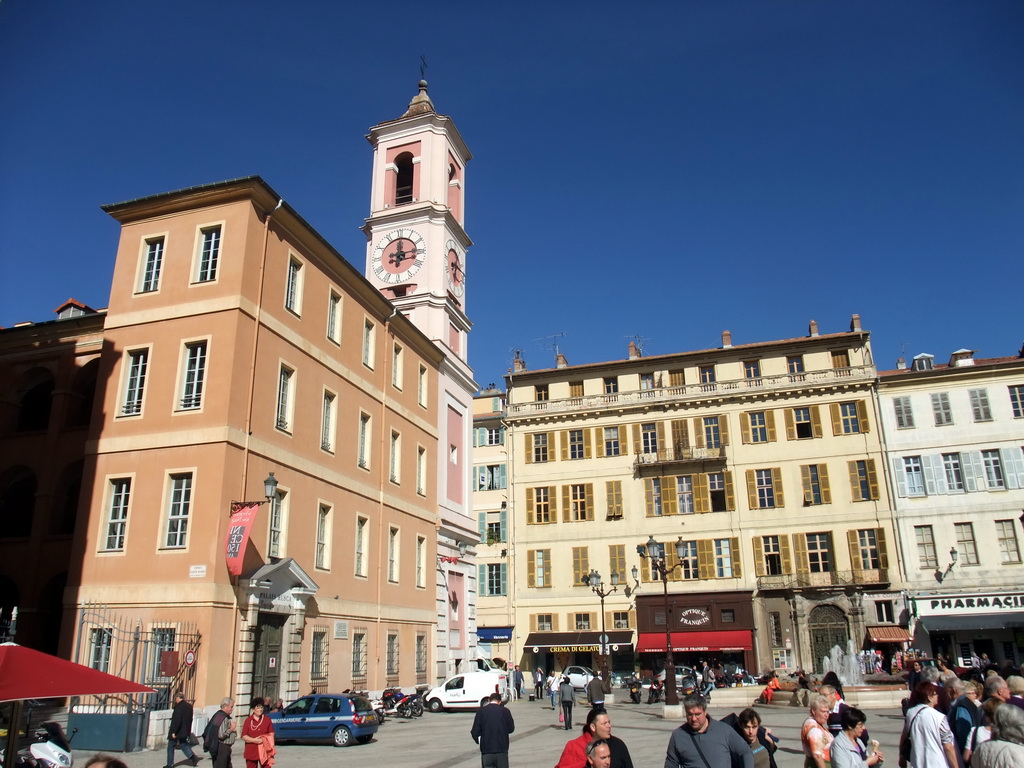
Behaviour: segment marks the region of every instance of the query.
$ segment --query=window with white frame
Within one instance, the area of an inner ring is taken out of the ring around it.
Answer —
[[[285,308],[297,315],[301,313],[302,282],[303,276],[302,263],[293,257],[289,259],[286,279],[285,296]]]
[[[392,386],[400,391],[403,387],[403,369],[404,365],[403,360],[403,347],[396,342],[393,346],[392,365]]]
[[[693,486],[693,476],[689,475],[676,476],[676,484],[678,508],[679,514],[691,514],[695,513]]]
[[[314,629],[312,634],[310,675],[312,680],[326,680],[328,675],[328,634],[326,629]]]
[[[279,378],[277,396],[276,419],[276,428],[290,433],[293,409],[292,387],[293,383],[294,371],[286,366],[282,365],[279,370]]]
[[[331,509],[330,505],[324,504],[320,504],[318,510],[316,534],[316,542],[315,567],[322,569],[329,569],[331,518]]]
[[[207,341],[188,342],[185,346],[185,361],[180,403],[181,409],[196,409],[201,408],[207,361]]]
[[[107,551],[123,551],[125,547],[126,527],[130,501],[131,478],[118,478],[110,480],[109,491],[110,496],[108,506],[105,542],[103,549]]]
[[[641,425],[641,432],[642,452],[646,454],[657,453],[658,449],[658,441],[656,423],[645,423]]]
[[[727,490],[724,472],[711,472],[707,476],[709,496],[711,511],[716,512],[727,511],[730,505],[729,499],[730,495]]]
[[[943,426],[953,424],[953,416],[948,393],[942,393],[934,393],[930,395],[931,401],[935,426]]]
[[[775,492],[773,474],[773,469],[757,469],[755,473],[756,495],[758,508],[767,509],[775,507]]]
[[[1024,385],[1009,385],[1008,390],[1013,417],[1017,419],[1024,418]]]
[[[767,428],[766,415],[764,411],[757,411],[748,413],[750,431],[750,441],[753,443],[763,443],[768,442],[768,432]]]
[[[113,628],[92,628],[89,635],[89,667],[102,672],[109,672],[113,637]]]
[[[188,526],[192,495],[192,485],[193,477],[191,473],[171,474],[170,481],[170,494],[168,506],[167,525],[165,541],[165,548],[182,548],[186,547]]]
[[[721,427],[720,416],[703,417],[703,429],[706,448],[718,448],[722,446],[721,435]]]
[[[863,529],[857,531],[858,543],[858,564],[860,569],[865,570],[878,570],[881,566],[881,562],[876,529]]]
[[[360,516],[356,520],[356,528],[354,540],[355,551],[354,566],[355,575],[365,577],[367,573],[368,539],[368,519]]]
[[[364,321],[362,347],[362,361],[363,365],[371,369],[374,367],[375,346],[375,326],[373,321],[367,318]]]
[[[948,492],[960,492],[964,491],[964,480],[960,453],[943,453],[942,457],[944,473]]]
[[[371,417],[367,414],[361,413],[359,417],[358,434],[358,440],[357,465],[361,468],[368,469],[370,461],[370,437]]]
[[[423,589],[426,585],[426,539],[421,536],[416,536],[416,586]]]
[[[328,390],[323,391],[322,412],[321,441],[321,449],[330,452],[334,451],[336,413],[336,395]]]
[[[122,415],[137,415],[141,413],[148,366],[149,349],[130,350],[126,354],[126,363],[125,395],[122,407]]]
[[[543,432],[532,435],[532,459],[534,463],[543,463],[548,461],[549,453],[549,438],[548,433]],[[530,436],[526,437],[529,441]]]
[[[988,397],[987,389],[973,389],[968,391],[974,422],[990,421],[992,418],[990,405]]]
[[[907,496],[920,496],[925,495],[925,487],[922,463],[920,456],[907,456],[902,459],[907,492]]]
[[[809,569],[811,573],[832,572],[831,543],[831,535],[827,533],[807,533],[806,538]]]
[[[590,614],[585,612],[574,614],[574,624],[576,630],[591,630]]]
[[[422,678],[424,682],[427,669],[427,636],[422,633],[418,633],[415,639],[416,643],[415,650],[415,669],[418,679]]]
[[[840,419],[842,434],[854,434],[862,432],[858,402],[853,402],[844,402],[839,404]]]
[[[580,429],[568,430],[568,457],[572,460],[581,459],[585,458],[584,430]]]
[[[770,576],[777,576],[784,574],[783,565],[783,561],[780,537],[776,535],[761,536],[762,552],[763,552],[765,575]]]
[[[892,600],[879,600],[875,602],[876,620],[881,623],[894,623],[895,619],[894,610],[894,605]]]
[[[910,396],[900,396],[893,398],[894,411],[897,428],[904,429],[915,427]]]
[[[979,561],[973,523],[968,522],[954,523],[955,534],[957,543],[958,559],[958,564],[969,566],[978,565]]]
[[[327,339],[336,344],[340,344],[342,319],[342,299],[340,295],[332,289],[329,294],[327,317],[327,326],[326,333]]]
[[[791,355],[786,357],[787,370],[791,381],[804,381],[803,375],[805,372],[804,360],[802,355]]]
[[[352,660],[351,675],[353,679],[365,679],[367,671],[367,649],[366,634],[365,630],[357,630],[353,632],[352,647]]]
[[[418,445],[417,450],[416,479],[416,492],[420,495],[425,495],[426,489],[426,448]]]
[[[396,431],[392,431],[390,438],[389,480],[393,483],[400,484],[401,457],[401,435]]]
[[[1021,559],[1019,546],[1016,531],[1017,520],[1008,519],[1006,520],[996,520],[995,522],[997,537],[999,544],[1000,554],[1002,563],[1020,563]]]
[[[552,631],[554,623],[553,620],[553,614],[536,614],[536,623],[538,631]]]
[[[488,427],[486,429],[485,444],[489,446],[499,446],[504,444],[504,429],[500,427]]]
[[[287,518],[287,493],[279,487],[270,502],[269,526],[268,535],[268,547],[267,552],[269,557],[282,557],[284,550],[284,541]]]
[[[603,427],[604,443],[604,455],[608,457],[620,456],[621,448],[620,442],[619,431],[619,426]]]
[[[719,578],[731,578],[733,574],[732,545],[732,539],[728,538],[714,539],[714,551],[716,575]]]
[[[647,508],[650,516],[663,516],[662,482],[660,477],[654,477],[650,479],[650,503]]]
[[[163,258],[165,241],[163,237],[156,237],[145,240],[145,252],[142,272],[140,281],[139,292],[152,292],[158,290]]]
[[[196,282],[208,282],[216,280],[219,261],[219,254],[221,242],[221,226],[217,225],[200,229],[200,249],[195,278]]]
[[[1005,488],[1005,477],[999,450],[983,450],[981,454],[985,472],[986,482],[988,489],[1001,489]]]
[[[389,676],[397,676],[399,673],[399,636],[395,633],[388,633],[386,643],[386,674]]]
[[[682,544],[681,556],[679,560],[681,566],[680,571],[680,578],[685,579],[697,579],[699,576],[699,567],[698,546],[696,541],[684,541]],[[665,553],[668,549],[663,543],[661,552]]]
[[[917,553],[921,568],[937,568],[938,564],[936,547],[935,546],[933,528],[931,525],[914,526]]]
[[[388,581],[393,582],[397,582],[399,577],[399,529],[391,526],[388,533],[388,564],[387,573]]]
[[[150,636],[152,642],[151,646],[154,652],[151,657],[150,672],[151,678],[162,678],[167,679],[166,675],[162,674],[161,669],[162,652],[167,651],[174,651],[176,643],[176,628],[172,627],[153,627]]]
[[[630,629],[629,616],[629,611],[616,611],[612,613],[612,629]]]
[[[507,594],[506,563],[489,563],[484,565],[484,574],[485,578],[484,591],[484,596],[503,596]]]
[[[477,490],[497,490],[506,488],[506,464],[499,464],[497,465],[489,465],[476,467],[477,477]]]

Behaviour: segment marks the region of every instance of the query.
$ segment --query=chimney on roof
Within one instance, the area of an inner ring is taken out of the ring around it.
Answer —
[[[949,363],[950,367],[961,367],[974,365],[975,362],[973,358],[975,351],[962,348],[951,354]]]
[[[519,350],[514,350],[513,368],[513,372],[520,372],[525,371],[527,367],[525,362],[522,358],[521,351]]]
[[[732,348],[732,336],[731,331],[725,329],[722,333],[722,348]]]
[[[811,320],[809,324],[809,336],[814,337],[820,336],[819,335],[818,323],[814,320]]]
[[[903,370],[907,368],[905,358],[899,357],[896,362],[896,370]]]
[[[639,349],[634,341],[630,341],[628,347],[629,360],[632,360],[641,358],[641,354]]]
[[[861,324],[861,319],[859,314],[854,313],[851,317],[850,330],[852,332],[861,332],[862,329]]]
[[[556,354],[556,367],[560,369],[568,367],[568,363],[566,357],[560,352]]]

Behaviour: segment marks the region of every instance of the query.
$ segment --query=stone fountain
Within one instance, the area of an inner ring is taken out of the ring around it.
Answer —
[[[844,687],[864,686],[865,681],[852,640],[848,640],[845,652],[839,645],[833,646],[829,655],[822,658],[823,672],[835,671]]]

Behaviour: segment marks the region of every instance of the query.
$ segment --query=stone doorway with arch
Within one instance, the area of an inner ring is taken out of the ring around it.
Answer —
[[[832,648],[837,645],[846,652],[850,638],[849,622],[843,610],[834,605],[818,605],[811,610],[808,617],[808,630],[813,670],[818,673],[823,673],[822,660],[830,654]]]

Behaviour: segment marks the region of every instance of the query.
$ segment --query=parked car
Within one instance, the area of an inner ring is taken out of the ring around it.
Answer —
[[[504,700],[508,700],[509,693],[506,673],[502,671],[487,672],[483,671],[471,671],[450,678],[440,685],[427,691],[424,698],[426,708],[432,712],[440,712],[446,709],[473,709],[486,705],[491,694],[499,692]]]
[[[561,674],[568,677],[571,685],[576,689],[582,690],[586,688],[587,684],[596,676],[594,670],[583,666],[574,665],[565,668]]]
[[[281,711],[270,713],[277,741],[323,741],[330,742],[339,747],[351,745],[353,739],[360,743],[368,743],[379,729],[380,721],[369,700],[361,696],[346,694],[311,694],[294,701]]]

